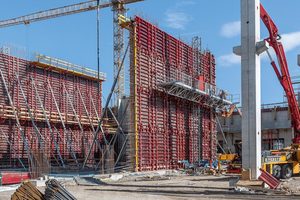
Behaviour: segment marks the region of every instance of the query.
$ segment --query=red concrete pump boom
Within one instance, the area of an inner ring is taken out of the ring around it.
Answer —
[[[269,38],[265,39],[274,50],[276,54],[278,60],[279,68],[271,57],[268,51],[267,52],[270,58],[272,66],[278,78],[278,79],[284,90],[287,98],[290,111],[291,115],[291,124],[295,131],[295,135],[293,139],[293,143],[300,143],[300,113],[297,100],[294,91],[292,84],[285,53],[282,43],[280,41],[281,38],[278,32],[278,29],[273,21],[262,5],[260,5],[260,16],[263,22],[267,28],[269,32]]]

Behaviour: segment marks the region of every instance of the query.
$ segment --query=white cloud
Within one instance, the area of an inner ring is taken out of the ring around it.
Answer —
[[[241,63],[241,59],[240,56],[234,55],[236,54],[230,53],[232,54],[228,54],[220,56],[217,60],[218,60],[218,65],[224,66],[228,66],[240,64]]]
[[[179,29],[184,30],[186,26],[193,18],[188,14],[184,11],[188,11],[187,8],[191,6],[196,4],[197,3],[193,0],[186,0],[182,1],[179,1],[172,5],[165,13],[166,16],[165,21],[168,27],[175,29]]]
[[[298,32],[293,32],[285,34],[280,35],[282,36],[282,43],[286,52],[291,51],[295,49],[300,46],[300,31]]]
[[[166,15],[166,22],[168,27],[176,29],[184,29],[188,22],[190,22],[192,18],[190,16],[183,12],[179,11],[173,11],[169,10],[165,13]]]
[[[235,22],[230,22],[225,24],[221,27],[221,31],[220,34],[225,37],[228,38],[230,38],[240,35],[241,29],[241,22],[239,21],[233,21]]]

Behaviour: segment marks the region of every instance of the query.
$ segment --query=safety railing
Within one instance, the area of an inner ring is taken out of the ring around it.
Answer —
[[[31,53],[31,52],[26,49],[26,47],[21,46],[13,44],[6,44],[0,47],[0,53],[3,54],[7,55],[12,56],[26,60],[30,59]]]
[[[29,51],[27,51],[25,47],[20,47],[12,45],[5,45],[0,48],[0,53],[7,55],[14,56],[15,56],[22,59],[36,61],[40,63],[44,64],[58,68],[65,70],[82,74],[98,79],[98,72],[94,70],[65,61],[60,59],[54,58],[44,55],[36,53],[35,54]],[[99,79],[101,80],[105,80],[106,78],[106,74],[100,71],[99,75]]]
[[[261,109],[272,109],[276,107],[278,108],[279,107],[283,107],[281,108],[288,107],[288,103],[286,102],[278,102],[280,103],[275,103],[263,104],[261,105]]]
[[[94,78],[98,78],[98,72],[85,67],[70,63],[66,61],[60,59],[54,58],[40,54],[36,54],[36,60],[37,62],[52,66],[65,70],[80,73]],[[99,79],[104,80],[106,79],[106,74],[102,72],[100,72],[99,75]]]

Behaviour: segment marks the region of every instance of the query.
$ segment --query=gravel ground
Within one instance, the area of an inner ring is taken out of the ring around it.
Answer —
[[[142,181],[133,181],[135,180],[105,183],[98,186],[84,186],[66,185],[67,190],[73,194],[78,200],[97,200],[101,199],[110,200],[116,200],[120,199],[125,200],[151,200],[155,199],[168,200],[187,199],[191,200],[196,199],[262,199],[300,199],[300,195],[286,195],[271,193],[255,192],[237,192],[229,189],[229,181],[230,177],[200,176],[177,176],[164,180]],[[0,200],[10,199],[11,194],[15,191],[5,191],[0,193]],[[300,178],[295,178],[293,182],[297,180],[300,184]],[[43,191],[43,188],[38,188],[42,191]]]

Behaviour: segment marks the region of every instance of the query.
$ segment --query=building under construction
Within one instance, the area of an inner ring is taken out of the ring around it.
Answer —
[[[1,98],[0,102],[1,136],[1,169],[24,168],[31,167],[31,170],[49,170],[56,167],[80,166],[93,139],[93,130],[97,127],[101,110],[102,82],[105,78],[104,74],[100,73],[100,79],[98,79],[97,72],[60,60],[47,57],[48,56],[38,55],[36,61],[29,61],[13,56],[9,54],[9,49],[3,49],[0,55],[1,57],[0,73],[1,77],[0,90]],[[87,158],[89,163],[95,162],[95,158],[101,153],[95,148],[91,157]]]
[[[216,129],[215,110],[229,103],[228,96],[217,89],[215,79],[215,59],[211,52],[201,49],[199,38],[194,40],[193,45],[189,45],[173,37],[152,24],[139,17],[134,17],[134,23],[129,23],[130,39],[130,95],[123,100],[128,102],[126,107],[123,102],[118,113],[115,108],[106,107],[102,110],[102,81],[106,80],[104,74],[57,59],[39,55],[32,61],[25,60],[9,54],[9,50],[2,49],[1,58],[1,99],[0,103],[1,135],[0,157],[2,169],[22,168],[27,169],[38,174],[66,170],[105,170],[101,172],[115,171],[116,167],[122,168],[129,167],[133,170],[140,171],[162,169],[174,169],[180,167],[180,162],[186,160],[193,163],[203,160],[211,161],[216,159]],[[123,122],[124,116],[130,116]]]
[[[215,60],[213,54],[208,51],[202,51],[199,43],[196,38],[193,45],[190,46],[166,33],[155,26],[139,17],[135,17],[134,22],[134,32],[130,38],[134,39],[131,52],[133,52],[131,66],[131,83],[132,118],[135,136],[135,164],[136,170],[144,170],[173,169],[178,167],[180,161],[186,160],[192,163],[199,162],[203,160],[211,161],[216,159],[216,131],[215,110],[229,103],[226,96],[220,97],[221,91],[216,89],[215,74]]]
[[[70,54],[90,63],[91,68],[39,53],[31,58],[19,54],[9,44],[0,49],[0,199],[5,199],[9,196],[13,199],[100,199],[148,199],[152,198],[165,199],[250,199],[275,198],[286,199],[300,196],[300,125],[300,79],[290,68],[287,58],[297,53],[300,34],[296,31],[290,33],[280,29],[267,10],[271,7],[278,8],[271,12],[281,17],[282,11],[278,6],[285,7],[290,25],[295,22],[292,14],[298,14],[297,5],[267,3],[265,8],[259,0],[222,1],[198,1],[90,0],[67,5],[62,2],[51,2],[61,6],[0,21],[0,28],[24,24],[27,30],[31,23],[95,10],[88,16],[80,16],[61,23],[54,22],[37,28],[29,35],[35,39],[29,40],[27,32],[23,34],[17,29],[11,29],[1,37],[5,42],[15,35],[17,42],[25,41],[27,48],[36,48],[41,45],[50,52],[54,49],[56,54],[62,53],[70,56],[69,48],[76,46]],[[190,40],[174,37],[149,20],[139,16],[156,16],[168,30],[185,37],[199,33],[212,40],[216,54],[202,47],[201,37],[194,37]],[[220,81],[225,84],[233,84],[231,89],[242,95],[233,95],[217,87],[216,63],[220,72]],[[2,15],[9,17],[8,7],[26,9],[27,3],[13,2],[2,5]],[[268,70],[261,70],[261,62],[264,55],[270,62],[277,84],[273,82]],[[284,91],[283,102],[264,104],[260,103],[276,96],[274,91]],[[28,5],[27,9],[45,7],[44,3]],[[126,7],[133,4],[141,5],[132,9],[128,18]],[[112,15],[102,16],[101,10],[110,9]],[[111,24],[102,22],[107,16],[112,18]],[[232,48],[231,43],[240,40],[240,44]],[[94,50],[82,52],[90,44]],[[262,82],[268,82],[269,86],[262,90]],[[57,35],[57,26],[60,31],[72,31]],[[212,35],[202,31],[215,31]],[[236,68],[224,68],[232,65]],[[45,34],[47,28],[52,29]],[[261,32],[261,25],[265,26]]]

